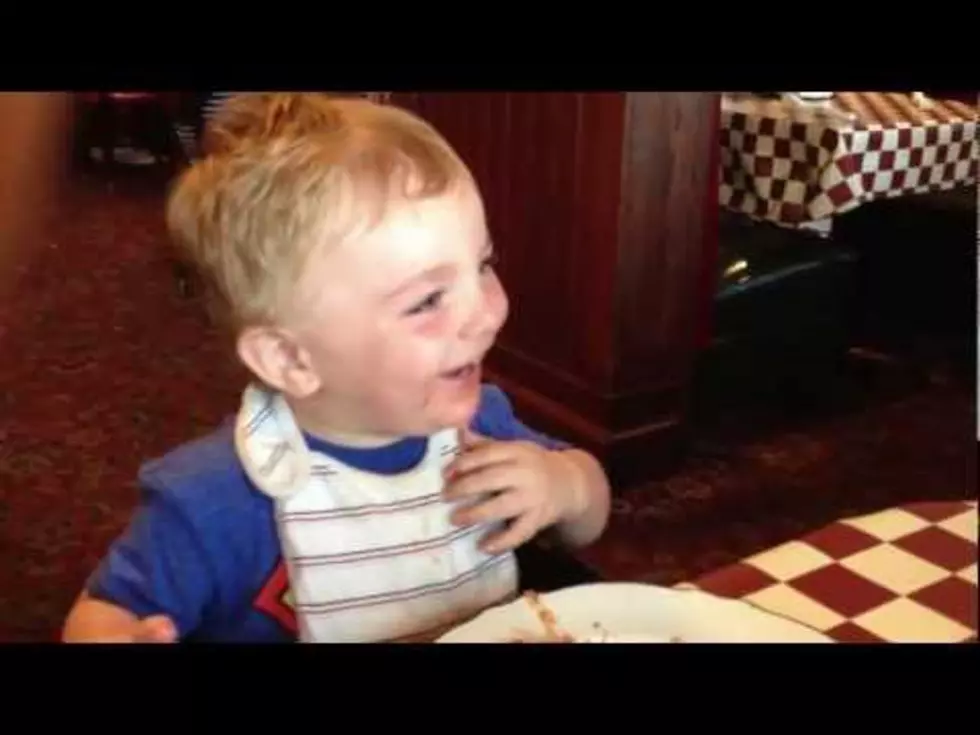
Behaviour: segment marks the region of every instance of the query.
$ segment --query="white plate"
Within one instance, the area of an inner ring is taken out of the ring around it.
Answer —
[[[541,599],[557,616],[559,626],[577,639],[586,642],[597,640],[597,624],[611,636],[607,642],[666,642],[675,637],[685,642],[718,643],[831,643],[828,637],[798,622],[764,611],[745,602],[717,597],[697,590],[673,589],[634,583],[601,583],[573,587],[541,595]],[[526,600],[519,600],[487,610],[468,622],[452,630],[439,639],[439,643],[487,643],[512,641],[520,630],[537,636],[544,630]]]
[[[796,92],[795,94],[805,101],[822,101],[831,99],[834,95],[834,92]]]

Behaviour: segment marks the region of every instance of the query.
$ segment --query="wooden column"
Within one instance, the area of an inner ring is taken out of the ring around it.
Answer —
[[[487,365],[488,376],[509,393],[522,417],[530,424],[577,442],[600,455],[618,484],[638,481],[660,473],[676,455],[684,424],[686,397],[702,311],[705,228],[704,213],[713,208],[712,167],[716,162],[719,95],[707,93],[650,93],[437,93],[395,94],[391,102],[412,108],[437,126],[468,162],[482,186],[493,236],[500,256],[499,274],[511,298],[512,314]]]

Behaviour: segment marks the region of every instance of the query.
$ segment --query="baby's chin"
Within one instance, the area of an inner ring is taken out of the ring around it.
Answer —
[[[452,428],[459,428],[470,425],[478,412],[480,403],[480,396],[478,390],[470,400],[454,402],[454,404],[439,412],[438,417],[434,419],[434,423],[441,429]]]
[[[425,388],[414,393],[415,396],[424,396],[423,400],[404,400],[399,396],[394,403],[390,400],[373,404],[370,412],[373,416],[374,433],[378,435],[403,437],[431,435],[447,429],[458,429],[470,426],[479,409],[481,395],[480,384],[474,381],[472,375],[463,380],[441,380],[426,384]]]
[[[412,426],[410,431],[401,432],[405,435],[412,435],[417,436],[434,434],[449,429],[460,429],[470,426],[476,414],[476,406],[472,410],[447,412],[442,412]]]
[[[477,413],[479,406],[479,396],[468,402],[458,401],[448,404],[426,407],[413,416],[407,417],[397,425],[391,433],[403,436],[416,436],[431,435],[449,429],[459,429],[470,426]]]

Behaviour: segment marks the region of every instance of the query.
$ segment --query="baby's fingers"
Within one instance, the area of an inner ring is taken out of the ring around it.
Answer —
[[[498,554],[515,548],[529,541],[534,536],[538,529],[538,525],[533,514],[528,513],[517,518],[506,528],[487,537],[481,544],[484,551],[490,554]]]
[[[138,625],[134,643],[172,643],[177,641],[178,635],[176,627],[171,619],[161,614],[143,619]]]
[[[506,521],[519,516],[524,509],[520,494],[512,492],[501,492],[477,504],[459,509],[452,515],[452,522],[459,526],[469,526],[496,521]]]

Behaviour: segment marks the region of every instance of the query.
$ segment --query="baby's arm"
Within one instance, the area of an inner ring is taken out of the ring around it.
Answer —
[[[125,533],[114,543],[68,615],[62,634],[64,642],[173,642],[196,628],[208,603],[215,596],[212,574],[199,537],[190,522],[177,506],[157,494],[151,494],[139,510]]]
[[[178,635],[175,625],[169,617],[162,615],[153,616],[141,619],[123,607],[91,597],[87,591],[83,591],[68,615],[63,631],[63,641],[67,643],[97,642],[102,643],[168,643],[176,641]]]
[[[598,460],[591,454],[581,449],[571,448],[559,451],[566,471],[564,475],[568,483],[574,490],[576,511],[558,523],[554,528],[555,534],[563,545],[572,548],[585,547],[598,539],[606,528],[611,508],[611,492],[607,475]]]

